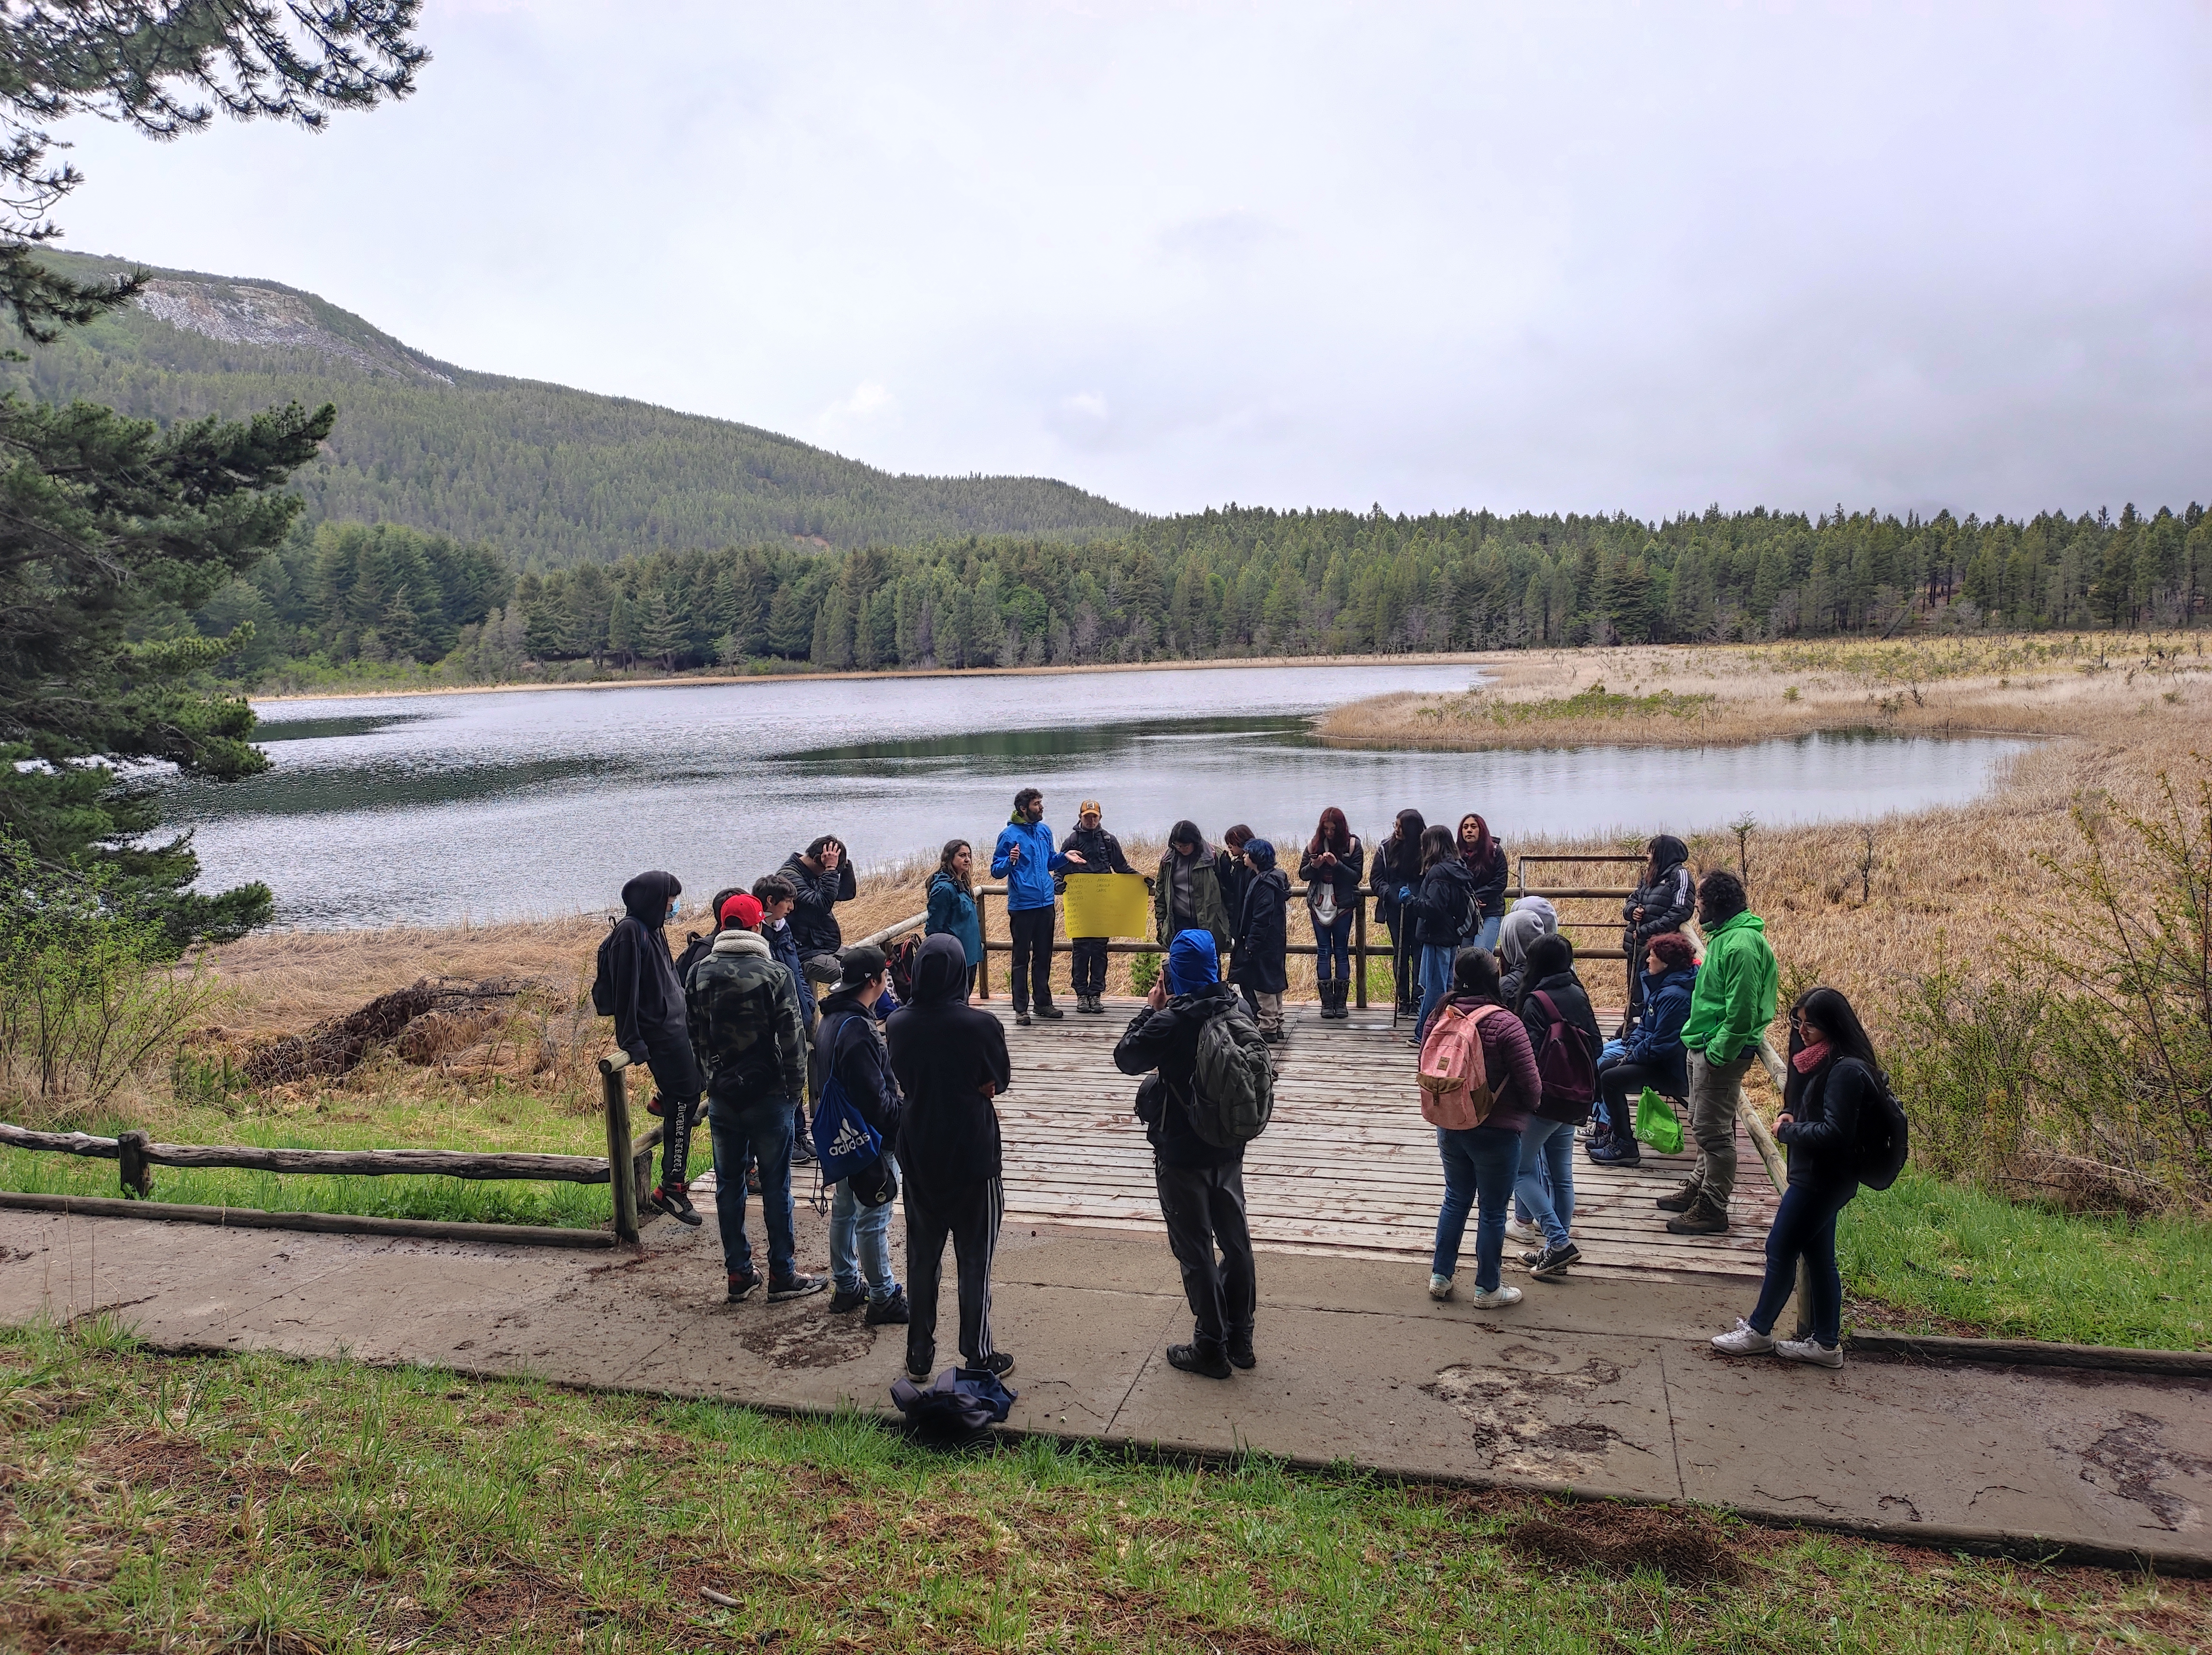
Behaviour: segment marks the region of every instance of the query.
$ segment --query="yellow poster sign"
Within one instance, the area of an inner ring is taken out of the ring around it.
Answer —
[[[1065,916],[1066,934],[1071,937],[1087,937],[1146,940],[1151,937],[1152,925],[1152,903],[1142,876],[1132,874],[1072,874],[1066,876]]]

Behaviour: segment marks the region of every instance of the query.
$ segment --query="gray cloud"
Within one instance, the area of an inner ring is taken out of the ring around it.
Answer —
[[[158,148],[88,126],[75,157],[91,179],[69,208],[70,245],[309,287],[447,360],[640,397],[793,432],[899,470],[1050,472],[1153,511],[1245,503],[1694,511],[1708,502],[2027,511],[2212,495],[2212,106],[2196,80],[2212,45],[2212,15],[2185,0],[2129,6],[1763,7],[866,7],[842,11],[698,4],[641,9],[624,36],[578,3],[433,8],[434,64],[410,105],[343,122],[327,138],[239,127]]]

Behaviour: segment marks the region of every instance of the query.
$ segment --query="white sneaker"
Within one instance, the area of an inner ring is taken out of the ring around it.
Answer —
[[[1839,1369],[1844,1364],[1844,1355],[1839,1346],[1825,1346],[1810,1338],[1802,1341],[1781,1341],[1772,1344],[1773,1354],[1786,1360],[1814,1365],[1831,1369]]]
[[[1504,1232],[1506,1241],[1524,1246],[1541,1243],[1544,1239],[1541,1230],[1534,1225],[1523,1222],[1516,1218],[1509,1218]]]
[[[1711,1343],[1715,1349],[1727,1355],[1748,1355],[1771,1354],[1777,1350],[1776,1343],[1770,1335],[1759,1332],[1746,1321],[1739,1319],[1733,1330],[1712,1338]]]
[[[1468,1301],[1479,1307],[1488,1308],[1510,1306],[1520,1302],[1524,1295],[1518,1288],[1508,1285],[1503,1285],[1489,1292],[1477,1291]]]
[[[1429,1277],[1428,1292],[1431,1298],[1437,1300],[1449,1300],[1453,1295],[1455,1277],[1433,1274]]]

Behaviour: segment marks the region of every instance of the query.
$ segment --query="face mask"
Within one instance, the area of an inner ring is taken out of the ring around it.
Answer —
[[[672,921],[675,919],[679,911],[680,903],[678,899],[672,898],[669,902],[666,912],[666,918]]]

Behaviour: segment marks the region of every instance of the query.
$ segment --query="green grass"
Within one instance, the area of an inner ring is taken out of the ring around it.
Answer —
[[[1882,1548],[1813,1532],[1754,1529],[1693,1514],[1642,1518],[1703,1536],[1741,1574],[1733,1585],[1557,1566],[1512,1543],[1524,1518],[1607,1524],[1632,1515],[1616,1506],[1563,1511],[1523,1496],[1400,1488],[1355,1476],[1303,1476],[1261,1458],[1200,1470],[1035,1440],[976,1458],[917,1451],[865,1418],[783,1422],[742,1409],[275,1357],[157,1358],[108,1322],[0,1331],[0,1481],[11,1501],[0,1531],[0,1647],[276,1651],[716,1651],[831,1647],[890,1651],[2181,1651],[2212,1615],[2212,1587]]]
[[[567,1112],[544,1095],[496,1083],[470,1094],[332,1092],[316,1105],[284,1108],[248,1092],[192,1104],[164,1121],[155,1135],[162,1141],[307,1149],[416,1148],[601,1155],[606,1151],[600,1117]],[[470,1180],[428,1176],[295,1176],[244,1170],[189,1169],[155,1166],[154,1200],[184,1203],[417,1219],[591,1228],[611,1221],[609,1186],[541,1181]],[[0,1149],[0,1189],[113,1197],[121,1194],[117,1162],[46,1152]],[[704,1129],[695,1133],[690,1161],[695,1175],[711,1166],[711,1148]],[[112,1136],[131,1122],[94,1118],[67,1123],[97,1136]]]
[[[1534,723],[1663,715],[1681,718],[1697,718],[1718,699],[1713,694],[1698,693],[1679,694],[1666,689],[1643,695],[1608,691],[1602,682],[1594,683],[1570,696],[1519,700],[1488,699],[1477,691],[1447,705],[1422,708],[1419,716],[1438,719],[1447,717],[1486,719],[1502,727]]]
[[[1909,1169],[1887,1192],[1862,1192],[1838,1225],[1838,1250],[1846,1289],[1892,1312],[1884,1321],[1910,1331],[1948,1331],[1955,1323],[1987,1336],[2160,1349],[2212,1349],[2212,1226],[2178,1217],[2128,1221],[2075,1215],[2008,1199]]]

